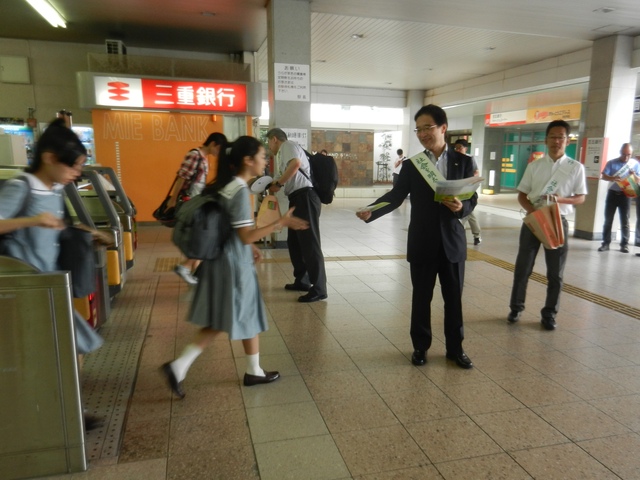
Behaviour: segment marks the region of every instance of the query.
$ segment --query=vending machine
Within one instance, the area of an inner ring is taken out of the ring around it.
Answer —
[[[29,127],[24,125],[0,124],[0,164],[7,165],[27,165],[31,162],[33,154],[35,142],[35,136],[33,130]]]

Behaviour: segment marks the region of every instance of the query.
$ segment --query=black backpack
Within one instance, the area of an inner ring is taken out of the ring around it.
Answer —
[[[311,181],[315,190],[323,204],[331,204],[332,202],[339,179],[337,166],[333,157],[317,153],[312,155],[305,150],[305,153],[309,161],[311,172]],[[304,171],[300,169],[300,171],[305,177],[309,178]]]
[[[196,196],[181,205],[175,215],[176,221],[172,236],[172,241],[188,259],[215,260],[222,254],[225,244],[233,231],[228,213],[219,201],[219,195],[206,194]]]

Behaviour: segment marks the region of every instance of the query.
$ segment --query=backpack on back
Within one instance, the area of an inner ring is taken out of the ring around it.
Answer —
[[[317,153],[312,155],[305,150],[310,165],[311,173],[311,181],[315,190],[323,204],[331,204],[332,202],[339,179],[337,166],[333,157]],[[308,176],[301,170],[300,170],[303,175]]]
[[[208,195],[199,195],[181,205],[176,214],[176,222],[172,236],[172,241],[188,259],[215,260],[221,255],[225,244],[232,233],[232,229],[229,216],[223,205],[219,201],[219,196]]]
[[[32,192],[28,181],[26,177],[20,174],[19,174],[10,179],[19,180],[25,184],[28,190],[27,196],[26,196],[20,209],[13,218],[17,218],[22,217],[26,214],[29,205],[31,201]],[[12,238],[12,232],[8,232],[10,233],[0,234],[0,255],[7,255],[8,251],[6,245],[5,246],[6,241]],[[0,184],[5,182],[3,180]]]

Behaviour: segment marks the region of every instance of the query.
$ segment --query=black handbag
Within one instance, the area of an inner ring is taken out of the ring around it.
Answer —
[[[183,185],[182,190],[178,193],[175,207],[167,208],[167,204],[171,198],[171,194],[178,179],[177,175],[170,188],[166,197],[157,209],[151,215],[163,225],[173,229],[176,223],[176,214],[181,204],[189,200],[190,198],[187,193],[193,180],[193,177]],[[203,158],[200,154],[194,171],[194,177],[197,173],[203,160]],[[192,149],[196,151],[198,149]]]
[[[189,198],[185,193],[185,188],[178,194],[175,206],[167,208],[167,204],[171,197],[171,193],[178,178],[176,178],[172,184],[166,197],[157,209],[153,212],[152,216],[163,225],[173,229],[177,220],[176,219],[176,213],[181,204],[189,200]]]
[[[60,248],[58,260],[58,266],[60,270],[66,270],[71,272],[72,293],[74,298],[82,298],[96,291],[97,287],[95,258],[93,236],[90,232],[76,227],[67,227],[60,233],[59,240]]]

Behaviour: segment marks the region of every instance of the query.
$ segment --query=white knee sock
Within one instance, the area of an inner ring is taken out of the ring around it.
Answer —
[[[247,355],[247,366],[246,373],[256,376],[265,376],[264,371],[260,368],[259,361],[259,353],[251,355]]]
[[[171,366],[176,377],[179,382],[183,381],[190,367],[197,357],[201,354],[203,349],[194,344],[189,344],[184,349],[180,357],[174,360],[171,364]]]

